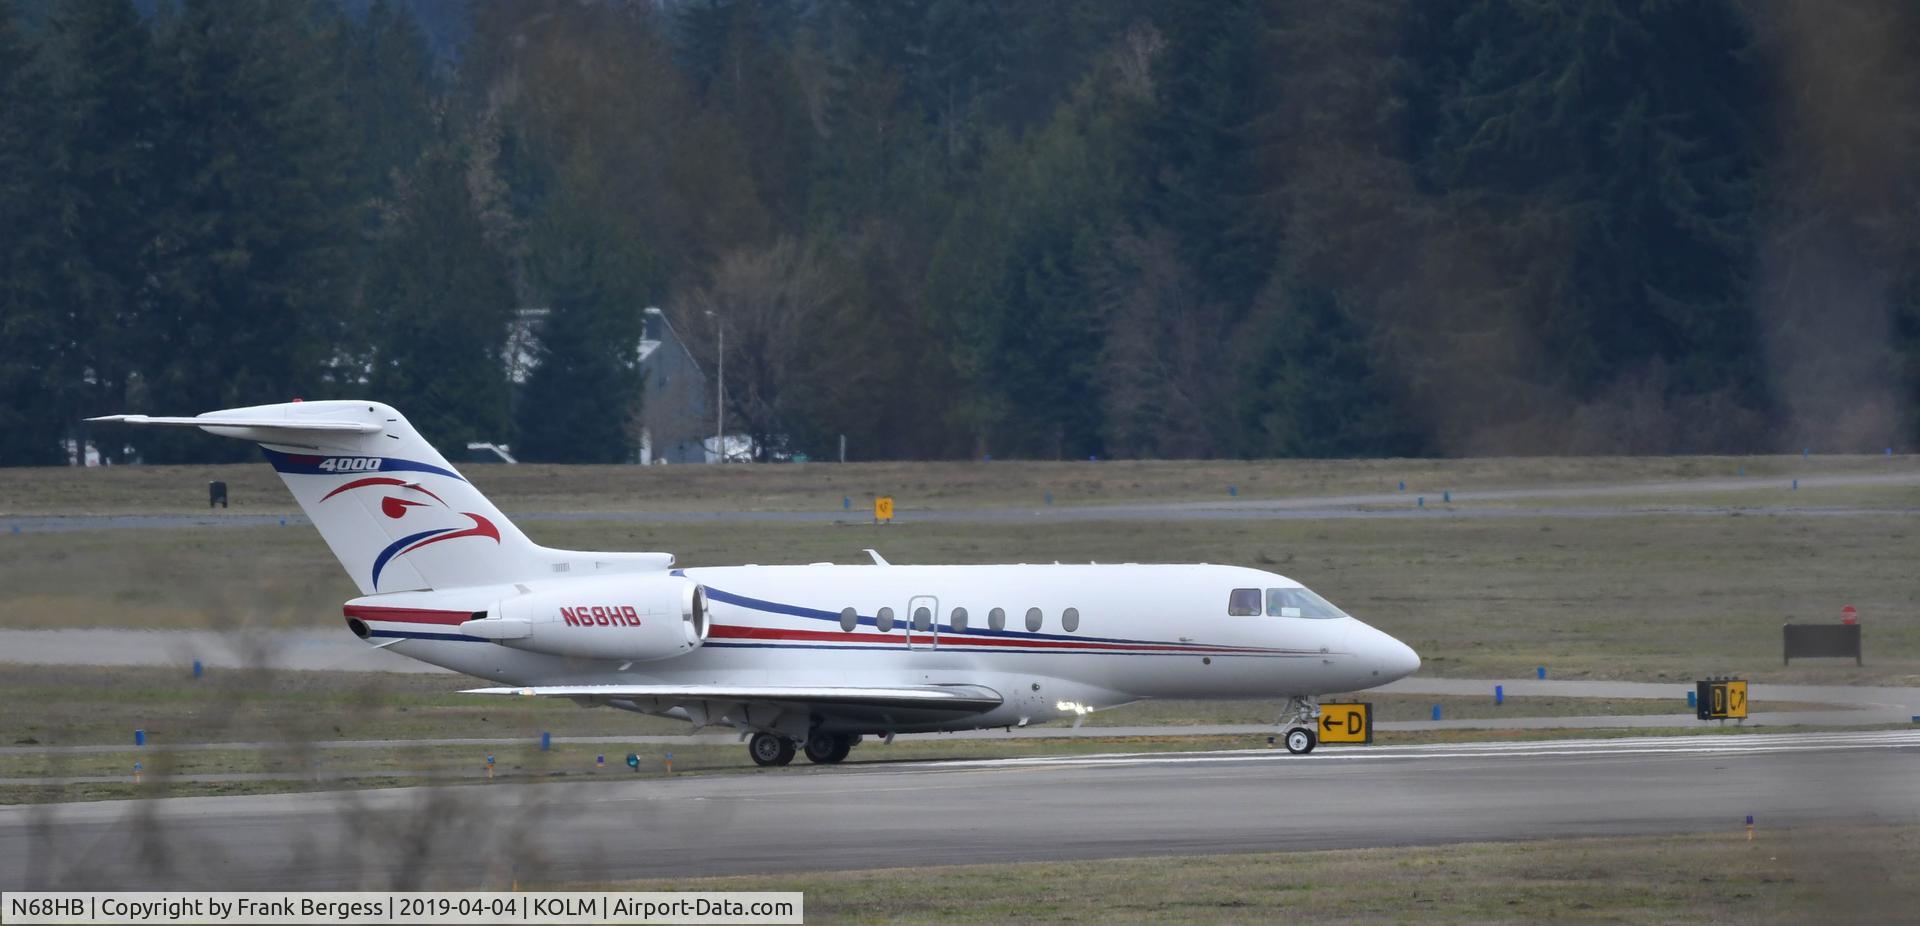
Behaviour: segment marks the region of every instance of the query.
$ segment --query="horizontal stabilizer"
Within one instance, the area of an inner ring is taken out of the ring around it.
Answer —
[[[304,419],[296,418],[227,418],[211,416],[181,417],[161,417],[133,414],[103,416],[85,419],[94,422],[112,422],[139,425],[188,426],[206,428],[263,429],[296,432],[341,432],[366,434],[379,432],[383,428],[380,424],[360,421]]]
[[[712,701],[853,705],[878,708],[911,707],[979,713],[1002,705],[1003,698],[991,688],[971,685],[948,685],[883,687],[811,686],[659,685],[570,685],[564,686],[508,687],[472,689],[462,693],[603,700],[652,700],[666,703]]]

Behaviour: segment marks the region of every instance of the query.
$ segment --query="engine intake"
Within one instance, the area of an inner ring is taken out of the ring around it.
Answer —
[[[707,638],[709,627],[705,590],[695,582],[679,576],[620,576],[592,579],[563,580],[495,603],[483,617],[461,623],[462,632],[520,650],[561,656],[649,661],[681,655],[699,647]]]

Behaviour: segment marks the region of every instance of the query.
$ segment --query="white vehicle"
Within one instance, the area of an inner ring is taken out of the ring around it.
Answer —
[[[92,420],[198,427],[217,435],[256,442],[363,594],[343,605],[347,626],[368,644],[504,685],[472,693],[554,697],[737,729],[760,765],[785,765],[799,748],[815,763],[838,763],[863,736],[1022,726],[1151,698],[1285,698],[1286,748],[1300,754],[1315,748],[1319,695],[1378,686],[1415,672],[1420,659],[1407,645],[1349,616],[1292,579],[1249,568],[1213,565],[1059,565],[893,566],[871,551],[873,563],[676,568],[670,553],[565,551],[542,547],[525,536],[391,408],[372,401],[314,401],[221,410],[186,419],[123,415]]]

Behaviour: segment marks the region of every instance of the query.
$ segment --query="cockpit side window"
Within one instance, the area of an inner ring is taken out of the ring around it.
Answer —
[[[1272,588],[1266,590],[1267,616],[1293,618],[1328,619],[1348,617],[1345,613],[1328,601],[1308,589],[1302,588]]]
[[[1259,616],[1261,606],[1261,593],[1259,589],[1245,588],[1231,590],[1229,599],[1228,610],[1229,616]]]

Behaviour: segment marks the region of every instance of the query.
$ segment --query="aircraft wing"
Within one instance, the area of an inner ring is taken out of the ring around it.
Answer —
[[[890,687],[705,685],[566,685],[562,686],[506,687],[470,689],[462,693],[566,698],[593,701],[650,701],[668,705],[703,702],[804,704],[823,707],[862,710],[926,710],[962,714],[986,712],[1003,704],[1000,693],[980,685],[941,685]]]

